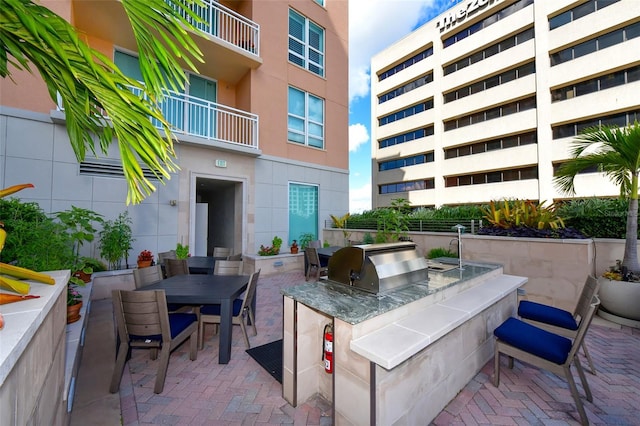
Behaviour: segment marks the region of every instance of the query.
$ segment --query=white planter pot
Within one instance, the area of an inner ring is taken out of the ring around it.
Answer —
[[[637,321],[640,321],[640,283],[610,280],[606,278],[600,277],[599,280],[600,284],[599,297],[601,301],[601,307],[608,312],[617,316]]]

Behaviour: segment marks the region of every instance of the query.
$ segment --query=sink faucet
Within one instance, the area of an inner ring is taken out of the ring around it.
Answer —
[[[462,242],[461,237],[462,231],[463,233],[466,228],[466,227],[460,224],[455,225],[451,228],[457,230],[458,236],[457,235],[458,243],[458,251],[459,265],[459,269],[462,270]]]

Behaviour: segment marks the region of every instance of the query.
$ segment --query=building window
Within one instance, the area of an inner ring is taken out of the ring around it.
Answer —
[[[430,153],[421,154],[409,157],[406,157],[388,161],[380,162],[378,165],[378,170],[381,171],[391,170],[414,165],[422,164],[434,161],[434,152],[428,152]]]
[[[495,107],[469,115],[450,120],[444,122],[444,130],[447,131],[486,121],[497,118],[535,108],[536,106],[536,102],[535,97],[528,98]]]
[[[445,187],[452,187],[473,185],[511,181],[537,179],[538,177],[538,168],[534,166],[525,168],[477,173],[471,175],[449,176],[444,178],[445,182]]]
[[[445,76],[455,72],[475,63],[479,62],[494,55],[505,51],[515,46],[523,43],[534,38],[533,27],[490,46],[480,51],[465,57],[443,67],[443,72]]]
[[[415,130],[378,141],[379,147],[381,149],[387,147],[396,145],[408,142],[434,134],[434,127],[435,126],[431,125],[427,127]]]
[[[429,109],[433,109],[434,105],[433,98],[426,101],[412,106],[385,116],[379,118],[379,126],[383,126],[390,123],[409,117]]]
[[[537,143],[537,132],[528,132],[523,134],[507,136],[502,138],[458,146],[453,148],[444,149],[445,159],[449,159],[503,149]]]
[[[320,76],[324,76],[324,29],[319,26],[300,14],[290,9],[289,12],[289,61],[298,65]]]
[[[324,148],[324,100],[311,94],[289,86],[288,95],[288,140],[292,142],[298,143],[318,148]]]
[[[312,185],[296,183],[289,183],[289,200],[288,204],[289,208],[289,242],[295,239],[299,239],[300,235],[309,233],[314,235],[314,239],[317,239],[318,233],[318,214],[319,209],[318,196],[319,190],[317,185]]]
[[[550,64],[553,66],[576,59],[580,57],[632,39],[640,36],[640,21],[628,26],[610,32],[559,51],[550,55]]]
[[[379,74],[378,77],[379,81],[382,81],[387,78],[417,63],[433,54],[433,47],[431,46],[426,49],[397,65],[390,69]]]
[[[599,10],[618,2],[620,0],[590,0],[549,19],[549,29],[552,30]]]
[[[534,62],[530,62],[521,66],[490,77],[486,79],[461,88],[444,94],[444,103],[451,102],[479,92],[481,92],[516,79],[524,77],[535,73],[535,66]]]
[[[562,125],[552,126],[552,139],[559,139],[569,137],[574,137],[578,135],[583,131],[588,128],[599,126],[611,126],[624,127],[633,124],[636,120],[640,121],[640,110],[623,113],[614,114],[597,118]]]
[[[640,66],[636,66],[627,69],[604,75],[599,77],[562,87],[551,91],[552,102],[556,102],[587,94],[619,86],[640,80]]]
[[[324,7],[325,7],[325,0],[314,0],[316,3]]]
[[[378,97],[379,101],[379,105],[387,101],[416,89],[433,81],[433,73],[429,71],[429,73],[412,81],[404,85],[390,91]]]
[[[379,194],[388,194],[402,192],[406,192],[429,189],[434,189],[435,187],[433,177],[428,179],[402,182],[389,184],[379,185]]]
[[[532,4],[533,4],[534,0],[519,0],[511,5],[493,14],[479,22],[474,24],[443,40],[443,48],[446,48],[487,27],[503,19]],[[443,30],[449,22],[455,22],[457,19],[454,11],[444,19],[447,21],[440,30]]]

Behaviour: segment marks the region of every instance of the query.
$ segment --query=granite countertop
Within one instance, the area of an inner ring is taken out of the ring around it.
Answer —
[[[456,268],[442,272],[429,271],[429,280],[425,282],[418,282],[386,293],[376,294],[369,293],[355,288],[322,280],[291,287],[282,290],[282,294],[315,309],[353,325],[367,320],[460,283],[467,281],[500,268],[502,265],[495,264],[464,261],[463,270]]]

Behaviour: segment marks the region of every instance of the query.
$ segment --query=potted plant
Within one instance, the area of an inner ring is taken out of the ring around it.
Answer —
[[[299,250],[298,243],[297,245],[297,240],[293,240],[293,241],[290,247],[290,252],[293,254],[297,254]]]
[[[315,235],[312,233],[304,233],[299,236],[298,240],[300,241],[299,245],[301,250],[305,250],[309,245],[315,238]]]
[[[125,260],[126,269],[128,269],[128,253],[132,248],[132,243],[136,240],[132,237],[131,220],[128,215],[127,210],[118,216],[115,220],[108,220],[103,223],[103,229],[99,232],[100,238],[99,247],[101,257],[107,261],[109,265],[109,269],[114,270],[121,269],[121,264],[123,257]]]
[[[621,128],[612,126],[593,127],[587,129],[576,138],[571,149],[572,159],[562,165],[553,181],[562,191],[575,194],[574,179],[577,174],[587,169],[596,168],[620,186],[620,196],[628,201],[624,256],[619,265],[613,267],[608,277],[601,277],[599,296],[601,300],[601,308],[616,316],[640,322],[640,265],[637,248],[638,240],[638,195],[639,175],[638,160],[640,156],[640,124],[636,120],[633,125]]]
[[[140,252],[138,256],[137,261],[138,268],[143,268],[151,266],[154,258],[152,252],[148,250],[144,250]]]
[[[93,226],[93,222],[104,223],[102,216],[92,210],[71,206],[71,209],[55,213],[54,216],[65,226],[66,230],[70,237],[73,244],[74,265],[71,266],[72,274],[86,282],[90,281],[93,271],[92,267],[84,262],[80,255],[80,249],[85,242],[93,242],[96,230]]]
[[[176,251],[176,258],[179,259],[186,259],[190,256],[189,251],[189,245],[182,245],[181,243],[177,243],[175,253]]]
[[[275,235],[272,241],[272,246],[267,246],[261,245],[259,251],[258,250],[258,255],[263,256],[271,256],[279,254],[279,251],[282,244],[282,239]]]
[[[67,285],[67,324],[73,323],[77,321],[81,318],[80,311],[82,307],[82,296],[77,289],[77,285],[84,285],[84,282],[78,278],[72,277]]]

